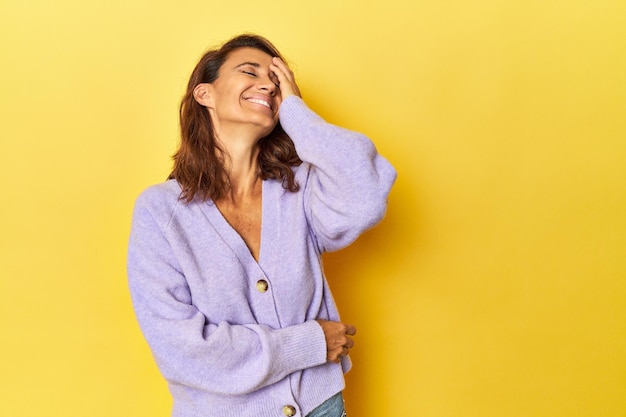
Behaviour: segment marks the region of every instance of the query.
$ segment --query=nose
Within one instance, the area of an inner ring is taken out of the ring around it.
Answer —
[[[272,79],[268,77],[264,77],[264,79],[260,80],[258,87],[260,90],[268,92],[272,97],[275,96],[278,87],[276,85],[272,80]]]

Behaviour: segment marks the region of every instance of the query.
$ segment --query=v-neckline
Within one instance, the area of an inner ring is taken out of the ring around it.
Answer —
[[[255,263],[258,267],[264,257],[264,234],[266,218],[266,203],[267,205],[266,181],[262,181],[261,186],[261,227],[259,239],[258,261],[253,255],[250,249],[243,238],[229,222],[219,209],[214,201],[210,200],[207,204],[209,209],[210,219],[218,231],[225,241],[237,255],[240,261],[244,264]]]

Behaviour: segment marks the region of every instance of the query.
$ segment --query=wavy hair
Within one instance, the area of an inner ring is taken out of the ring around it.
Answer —
[[[188,203],[196,199],[203,201],[220,199],[230,188],[230,181],[223,162],[225,151],[219,147],[209,113],[206,108],[197,102],[193,95],[194,88],[200,83],[213,83],[218,77],[220,68],[232,52],[240,48],[249,47],[260,50],[271,56],[283,58],[276,48],[266,39],[260,36],[251,34],[243,34],[233,38],[219,48],[207,51],[202,57],[191,74],[185,94],[180,105],[180,120],[181,138],[180,145],[173,157],[174,165],[169,178],[177,180],[182,189],[180,198]],[[292,167],[297,166],[302,162],[297,155],[294,144],[278,122],[271,133],[259,141],[258,174],[261,179],[279,179],[286,190],[294,192],[299,189]]]

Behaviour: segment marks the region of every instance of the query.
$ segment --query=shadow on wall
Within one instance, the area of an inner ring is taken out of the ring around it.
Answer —
[[[384,341],[391,318],[387,309],[391,302],[383,297],[393,297],[394,289],[402,285],[402,267],[417,256],[415,250],[420,232],[420,224],[421,218],[418,207],[415,186],[404,182],[400,175],[389,197],[389,204],[386,216],[380,224],[360,237],[353,245],[341,251],[324,255],[325,272],[343,320],[356,325],[358,330],[356,340],[357,344],[351,354],[354,365],[347,377],[347,387],[345,393],[348,415],[367,416],[372,404],[367,400],[372,393],[378,396],[375,402],[379,404],[390,398],[386,393],[387,379],[394,377],[385,371],[390,368],[384,362],[395,355]]]

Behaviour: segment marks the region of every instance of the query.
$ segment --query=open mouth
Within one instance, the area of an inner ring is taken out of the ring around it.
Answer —
[[[262,105],[272,110],[272,106],[270,102],[266,100],[255,98],[247,98],[246,100],[257,104]]]

